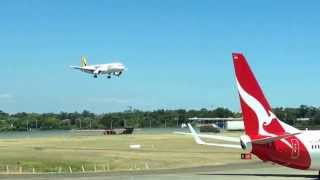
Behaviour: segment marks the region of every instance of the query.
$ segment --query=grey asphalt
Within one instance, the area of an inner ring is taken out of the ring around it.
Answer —
[[[144,171],[134,171],[118,172],[104,173],[72,174],[59,174],[27,175],[0,175],[0,179],[20,180],[25,179],[45,180],[49,179],[56,180],[104,180],[146,180],[150,179],[155,180],[194,180],[192,179],[207,180],[217,179],[220,180],[235,180],[233,179],[242,180],[270,180],[268,179],[280,180],[317,179],[317,171],[304,171],[291,169],[274,165],[267,164],[263,163],[250,163],[248,164],[231,164],[227,165],[189,168],[166,170]]]

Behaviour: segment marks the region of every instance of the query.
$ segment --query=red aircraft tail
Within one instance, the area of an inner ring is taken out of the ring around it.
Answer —
[[[242,54],[238,53],[232,53],[236,77],[237,85],[243,117],[245,129],[246,134],[253,139],[264,137],[269,137],[281,135],[288,133],[294,133],[298,131],[298,130],[280,121],[272,112],[271,107],[263,93],[256,79],[247,62],[245,58]]]

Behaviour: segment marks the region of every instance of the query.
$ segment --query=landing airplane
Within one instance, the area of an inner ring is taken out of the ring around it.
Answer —
[[[235,71],[237,88],[239,95],[245,129],[245,135],[240,136],[239,138],[209,135],[198,135],[189,123],[188,126],[197,144],[212,146],[231,148],[241,148],[245,151],[255,155],[264,162],[272,162],[283,166],[303,170],[318,170],[320,178],[320,131],[310,131],[312,130],[301,131],[279,120],[273,112],[257,81],[244,56],[239,53],[234,53],[232,54]],[[221,140],[230,142],[230,144],[209,143],[202,140],[201,138],[208,138]],[[231,142],[236,142],[241,144],[231,144]]]
[[[71,68],[80,70],[81,71],[86,73],[93,74],[93,77],[96,78],[100,75],[107,74],[108,76],[106,77],[111,78],[111,75],[114,75],[118,77],[122,74],[125,69],[125,66],[121,63],[114,63],[104,64],[92,65],[88,65],[88,63],[85,57],[83,56],[81,56],[81,58],[80,67],[76,66],[70,66]]]

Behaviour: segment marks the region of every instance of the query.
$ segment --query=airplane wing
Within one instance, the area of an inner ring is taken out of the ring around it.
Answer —
[[[197,134],[199,138],[200,136],[200,138],[213,139],[220,140],[229,142],[233,142],[238,143],[240,142],[240,138],[236,137],[221,136],[215,135],[201,134]],[[188,135],[192,135],[192,133],[180,132],[177,131],[173,133],[176,133],[174,134]]]
[[[75,69],[81,70],[87,72],[92,72],[92,73],[96,71],[97,69],[91,66],[86,66],[82,67],[76,66],[70,66],[70,68]]]
[[[70,66],[70,68],[75,69],[83,69],[81,67],[75,66]]]
[[[191,133],[178,132],[174,132],[177,134],[192,135],[197,144],[204,145],[221,147],[234,148],[241,149],[241,147],[240,145],[230,144],[222,144],[212,143],[208,143],[202,140],[200,137],[213,139],[226,141],[231,142],[240,142],[240,138],[228,137],[223,136],[207,135],[198,135],[192,126],[189,123],[187,124],[191,132]],[[252,140],[252,143],[255,144],[266,144],[275,141],[279,140],[293,136],[300,134],[302,132],[298,132],[296,133],[290,134],[286,134],[273,137],[269,137],[258,139]]]
[[[241,149],[241,147],[238,143],[238,145],[234,144],[225,144],[209,143],[205,142],[202,140],[201,139],[195,131],[191,125],[192,124],[187,123],[189,124],[187,124],[191,132],[191,134],[196,142],[197,144],[210,146],[223,147],[230,148]],[[239,141],[240,140],[236,141],[239,142]]]

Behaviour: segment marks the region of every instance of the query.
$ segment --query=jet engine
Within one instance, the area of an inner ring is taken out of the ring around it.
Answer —
[[[247,135],[244,135],[240,136],[240,144],[243,150],[247,152],[251,152],[252,150],[252,143],[251,138]]]
[[[113,74],[116,76],[120,76],[122,73],[122,71],[118,71],[120,72],[114,72]]]

